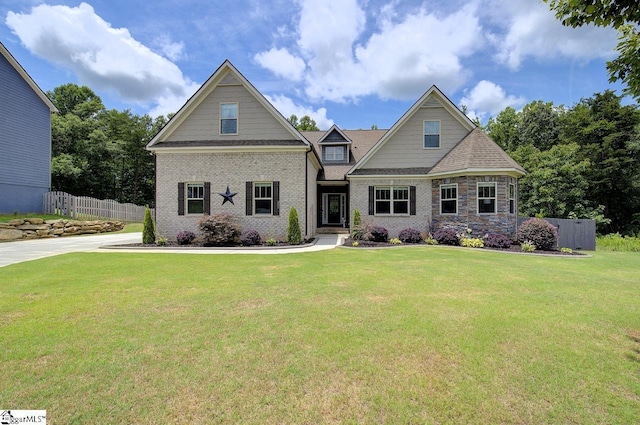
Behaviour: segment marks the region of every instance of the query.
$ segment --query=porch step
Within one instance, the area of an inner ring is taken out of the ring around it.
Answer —
[[[340,227],[318,227],[316,231],[317,234],[349,234],[349,230],[348,228]]]

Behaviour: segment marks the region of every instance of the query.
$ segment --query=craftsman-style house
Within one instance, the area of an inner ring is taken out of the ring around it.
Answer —
[[[334,125],[327,131],[301,132],[295,129],[229,61],[225,61],[146,147],[156,155],[156,221],[159,234],[173,240],[181,230],[196,230],[198,220],[204,214],[228,212],[238,217],[243,229],[254,228],[265,238],[284,238],[290,207],[297,209],[303,234],[311,238],[320,227],[348,227],[356,208],[369,223],[386,227],[392,238],[408,226],[424,232],[435,226],[453,224],[470,228],[479,233],[496,232],[513,235],[517,225],[517,180],[525,171],[457,108],[437,87],[433,86],[388,130],[344,130]]]

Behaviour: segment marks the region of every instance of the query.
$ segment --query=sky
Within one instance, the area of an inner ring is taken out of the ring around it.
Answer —
[[[460,107],[465,106],[470,118],[479,118],[483,123],[509,106],[518,110],[535,99],[567,106],[610,88],[621,95],[622,85],[609,83],[605,63],[615,57],[617,34],[613,29],[592,27],[564,28],[544,2],[537,0],[163,0],[98,0],[76,1],[2,0],[0,7],[0,40],[45,92],[65,83],[85,84],[101,97],[106,107],[155,116],[177,111],[227,58],[285,117],[310,115],[324,131],[334,124],[343,129],[389,128],[434,84]]]

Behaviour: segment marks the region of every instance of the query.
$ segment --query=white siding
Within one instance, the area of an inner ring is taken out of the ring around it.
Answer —
[[[388,140],[367,162],[363,168],[398,168],[421,167],[432,167],[470,132],[443,107],[422,107]],[[434,149],[423,149],[424,140],[423,127],[424,120],[440,120],[440,148]]]
[[[293,139],[292,135],[285,129],[281,123],[277,120],[241,85],[220,85],[214,89],[167,139],[169,141],[225,140],[289,140]],[[220,122],[219,107],[220,103],[233,103],[238,102],[238,135],[220,135],[219,126]]]

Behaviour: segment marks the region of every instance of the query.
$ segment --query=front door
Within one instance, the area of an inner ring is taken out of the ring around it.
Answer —
[[[323,199],[323,225],[337,225],[341,226],[344,224],[345,214],[345,194],[324,194]]]

